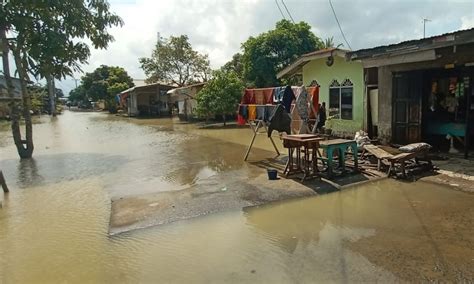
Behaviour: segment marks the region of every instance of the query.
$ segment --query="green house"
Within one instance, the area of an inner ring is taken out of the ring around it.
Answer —
[[[365,129],[366,113],[363,106],[366,105],[366,98],[364,80],[364,71],[362,63],[357,61],[346,61],[346,50],[331,48],[312,52],[303,55],[290,65],[286,67],[277,74],[277,78],[298,76],[302,76],[302,83],[306,86],[313,86],[317,85],[320,87],[319,98],[319,103],[326,102],[327,118],[326,127],[332,129],[335,134],[342,136],[353,137],[356,131]]]

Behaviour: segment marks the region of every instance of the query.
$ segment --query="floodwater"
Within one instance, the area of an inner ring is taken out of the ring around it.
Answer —
[[[35,159],[21,162],[17,157],[8,129],[0,126],[0,165],[12,191],[3,198],[3,206],[0,210],[0,283],[115,282],[302,282],[342,282],[443,280],[448,281],[474,280],[474,195],[423,182],[401,183],[391,180],[380,181],[326,195],[277,203],[238,211],[220,213],[112,236],[108,235],[110,198],[160,191],[176,190],[204,181],[211,176],[232,173],[251,176],[254,169],[242,161],[249,130],[234,129],[219,139],[218,130],[199,132],[166,119],[156,120],[131,120],[94,113],[66,113],[53,120],[44,116],[35,127]],[[255,159],[271,156],[271,151],[256,148],[251,157]],[[229,142],[234,136],[240,139],[234,143]]]

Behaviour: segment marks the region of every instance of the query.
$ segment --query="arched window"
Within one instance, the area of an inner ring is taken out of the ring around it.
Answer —
[[[353,84],[350,79],[345,79],[340,85],[337,80],[333,80],[330,85],[329,90],[329,116],[338,119],[353,120]]]
[[[314,87],[318,86],[319,88],[320,84],[316,81],[318,80],[312,80],[308,87]]]

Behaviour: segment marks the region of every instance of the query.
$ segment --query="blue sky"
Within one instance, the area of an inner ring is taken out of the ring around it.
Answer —
[[[110,0],[111,9],[123,18],[125,26],[111,29],[116,40],[105,50],[93,50],[88,65],[83,66],[84,71],[89,72],[102,64],[120,66],[125,68],[133,78],[144,80],[145,76],[139,66],[138,58],[150,55],[157,38],[157,32],[164,36],[187,34],[194,48],[203,53],[209,54],[212,67],[218,68],[230,59],[240,48],[240,44],[249,37],[271,29],[282,16],[274,0],[124,0]],[[426,27],[426,35],[430,36],[474,27],[474,0],[449,1],[406,0],[396,1],[388,0],[384,1],[364,0],[355,1],[341,0],[331,0],[348,41],[353,50],[419,38],[423,36],[422,18],[427,18],[431,20]],[[333,36],[336,43],[344,43],[331,10],[328,0],[284,0],[295,21],[304,21],[310,24],[314,33],[322,39]],[[74,80],[64,80],[56,84],[67,92],[74,87]],[[283,10],[281,0],[277,0]],[[81,74],[77,74],[75,78],[80,78]]]

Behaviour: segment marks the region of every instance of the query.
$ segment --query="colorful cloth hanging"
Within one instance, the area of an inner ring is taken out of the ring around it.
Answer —
[[[248,107],[248,120],[255,120],[257,118],[256,105],[254,104],[249,104]]]

